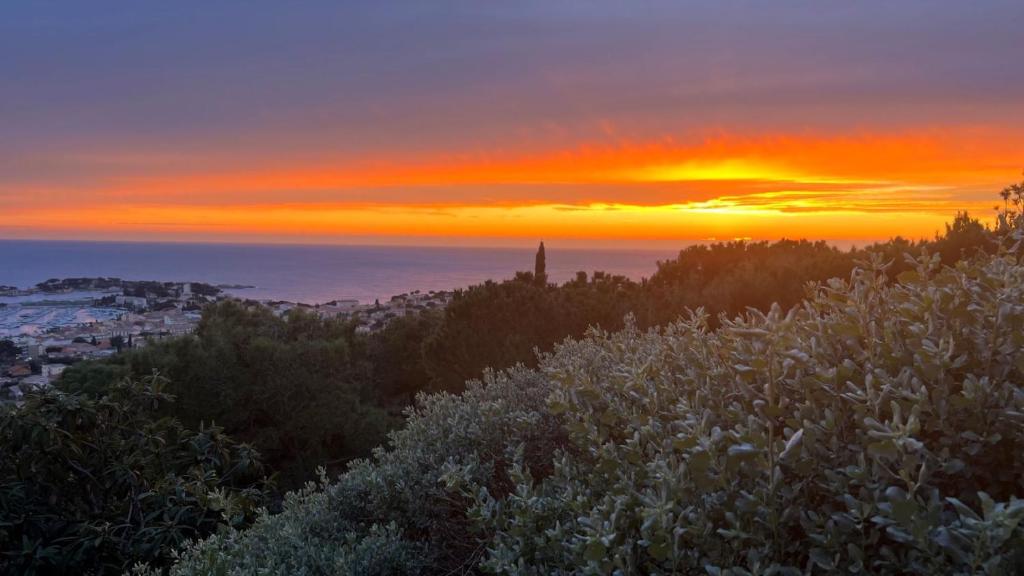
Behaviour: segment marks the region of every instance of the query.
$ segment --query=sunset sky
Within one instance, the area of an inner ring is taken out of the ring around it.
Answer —
[[[526,245],[538,240],[629,247],[711,239],[804,237],[861,242],[893,236],[929,237],[960,209],[990,219],[1000,188],[1020,178],[1024,163],[1024,2],[551,2],[247,2],[25,2],[3,7],[0,27],[0,237],[118,240]]]

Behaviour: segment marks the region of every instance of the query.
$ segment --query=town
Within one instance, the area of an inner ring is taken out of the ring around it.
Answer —
[[[244,290],[250,286],[122,280],[118,278],[71,278],[46,280],[29,289],[0,286],[0,402],[18,402],[29,389],[49,386],[69,366],[80,361],[108,357],[128,349],[141,348],[156,340],[185,336],[195,331],[201,319],[203,305],[231,298],[252,305],[264,305],[280,317],[299,310],[325,318],[336,318],[354,322],[357,334],[368,334],[384,328],[393,319],[445,307],[454,293],[447,291],[412,292],[394,296],[387,301],[364,304],[356,300],[336,300],[320,304],[312,304],[273,300],[259,301],[240,297],[225,290]]]

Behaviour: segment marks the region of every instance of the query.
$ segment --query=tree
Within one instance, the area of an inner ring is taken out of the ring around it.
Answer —
[[[534,280],[540,285],[545,285],[547,282],[546,267],[546,260],[545,247],[543,241],[541,241],[535,257]]]
[[[614,276],[596,272],[590,281],[583,277],[560,286],[535,283],[535,277],[527,272],[505,282],[488,282],[455,292],[443,315],[442,321],[423,344],[423,358],[434,389],[460,391],[467,380],[479,378],[487,367],[509,367],[519,363],[532,367],[537,361],[537,351],[547,351],[554,344],[569,336],[581,336],[591,325],[613,330],[622,326],[624,317],[636,308],[639,285],[622,276]]]
[[[385,439],[386,433],[400,421],[389,392],[377,388],[368,358],[366,338],[356,334],[354,324],[341,320],[323,319],[299,309],[280,319],[263,305],[227,301],[208,305],[194,335],[174,338],[131,350],[101,363],[120,366],[136,378],[157,372],[168,376],[167,389],[180,400],[166,409],[190,428],[215,421],[232,437],[255,446],[270,469],[280,474],[280,485],[287,489],[301,487],[320,465],[339,472],[350,459],[365,456]],[[70,392],[102,390],[103,370],[94,369],[96,362],[84,362],[67,369],[57,385]],[[399,363],[394,356],[380,362]],[[394,392],[408,398],[410,391]],[[122,373],[120,369],[110,369],[112,375]]]
[[[1012,184],[1004,188],[1000,193],[1004,203],[1003,209],[999,212],[997,220],[997,230],[1004,232],[1024,226],[1024,181]]]
[[[162,414],[165,406],[174,400],[162,390],[167,382],[156,376],[137,381],[118,380],[98,395],[70,394],[51,389],[28,394],[22,406],[0,410],[0,574],[121,574],[138,561],[164,565],[177,545],[213,533],[220,526],[245,527],[263,500],[263,471],[258,454],[247,446],[236,444],[216,427],[204,427],[193,433]]]
[[[847,277],[855,266],[857,257],[855,253],[842,251],[824,242],[782,240],[774,243],[741,241],[692,246],[681,251],[676,259],[658,263],[658,269],[645,287],[642,308],[636,312],[643,325],[663,325],[673,321],[688,309],[705,308],[715,324],[720,313],[732,318],[750,307],[766,310],[775,302],[786,308],[797,303],[805,294],[805,287],[808,282]]]
[[[946,223],[945,228],[945,235],[937,235],[932,245],[933,251],[939,253],[944,264],[951,265],[962,259],[972,256],[979,251],[992,253],[997,245],[993,232],[978,220],[970,217],[967,212],[958,212],[952,223]]]
[[[419,313],[394,318],[381,329],[369,335],[367,341],[367,358],[375,391],[382,395],[378,402],[391,402],[394,407],[399,409],[412,404],[417,393],[429,388],[430,379],[423,356],[423,344],[442,322],[442,313],[437,310],[428,309]]]
[[[20,352],[20,348],[11,340],[5,339],[0,341],[0,363],[9,363],[15,360]]]

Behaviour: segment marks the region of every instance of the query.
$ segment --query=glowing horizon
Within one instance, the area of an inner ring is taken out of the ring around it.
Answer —
[[[896,56],[858,44],[857,26],[873,24],[869,11],[785,14],[768,10],[749,41],[729,36],[752,16],[707,5],[684,10],[660,4],[667,20],[625,17],[614,3],[597,4],[589,14],[548,8],[454,10],[465,19],[452,24],[444,11],[426,16],[399,9],[361,7],[355,20],[368,31],[350,31],[361,51],[349,51],[337,32],[353,19],[346,10],[307,9],[281,21],[248,13],[244,23],[288,44],[284,57],[238,36],[246,50],[234,50],[220,40],[239,12],[215,9],[196,25],[197,6],[171,9],[159,19],[141,12],[102,16],[24,9],[23,17],[0,25],[0,52],[15,53],[12,88],[0,101],[10,137],[0,141],[0,238],[339,243],[524,244],[540,238],[555,242],[630,246],[715,239],[800,237],[865,242],[901,236],[913,239],[932,236],[960,210],[988,221],[1003,186],[1018,179],[1024,163],[1024,82],[1005,76],[1020,7],[1006,5],[1006,26],[950,4],[930,14],[934,25],[915,28],[921,16],[915,7],[891,12],[882,40],[905,42]],[[947,23],[988,33],[962,51],[933,47]],[[603,46],[592,35],[621,25],[629,29],[606,40],[623,50],[624,57],[603,62],[589,51]],[[378,53],[382,30],[417,22],[394,39],[403,49]],[[115,56],[89,43],[101,29],[123,50]],[[525,28],[540,36],[534,46],[518,40]],[[131,50],[145,47],[155,60],[137,60]],[[495,37],[471,34],[479,26],[491,26]],[[420,75],[425,63],[435,66],[437,79]],[[450,38],[424,52],[415,45]],[[782,32],[796,34],[790,42],[773,41]],[[157,61],[166,78],[146,71]],[[272,65],[279,78],[254,69]],[[693,32],[678,37],[670,23]],[[566,38],[588,49],[566,49]],[[922,60],[935,68],[905,68]]]

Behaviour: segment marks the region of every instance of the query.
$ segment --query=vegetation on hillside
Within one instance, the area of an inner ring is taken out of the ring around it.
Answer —
[[[536,364],[536,350],[548,350],[552,344],[572,335],[580,335],[590,326],[596,325],[612,329],[621,327],[625,316],[635,308],[639,285],[624,277],[604,274],[599,272],[588,278],[583,272],[575,279],[560,286],[537,282],[535,274],[519,273],[513,281],[489,282],[464,290],[457,290],[433,330],[422,340],[424,369],[433,390],[460,391],[467,380],[480,377],[487,367],[504,368],[520,363],[531,366]]]
[[[194,336],[169,340],[131,351],[101,363],[86,362],[72,367],[62,379],[59,387],[70,392],[102,392],[113,378],[140,377],[157,372],[168,378],[166,389],[178,399],[166,409],[186,426],[194,428],[215,423],[232,437],[255,447],[284,488],[297,487],[312,476],[318,465],[340,470],[344,462],[370,452],[400,420],[397,415],[406,399],[392,408],[390,391],[371,387],[372,376],[365,339],[355,336],[353,324],[332,320],[323,320],[301,311],[279,318],[264,306],[228,301],[207,307]]]
[[[566,337],[580,337],[591,325],[610,330],[621,329],[625,315],[632,313],[641,327],[668,325],[691,308],[704,307],[711,324],[716,326],[720,314],[730,318],[752,307],[765,312],[776,303],[787,309],[802,300],[808,282],[823,282],[831,278],[848,278],[858,263],[877,255],[893,263],[886,271],[891,278],[906,269],[904,255],[918,256],[925,251],[939,255],[943,263],[952,265],[962,257],[996,250],[998,234],[963,212],[933,241],[911,242],[898,238],[861,249],[841,250],[824,242],[785,240],[774,242],[739,241],[687,247],[674,259],[660,262],[651,278],[644,283],[596,272],[589,279],[582,271],[577,279],[558,285],[535,281],[535,276],[525,272],[506,282],[489,282],[457,292],[432,331],[423,335],[423,371],[433,390],[460,390],[466,380],[480,377],[485,367],[501,368],[519,364],[536,366],[536,349],[546,351]]]
[[[213,533],[219,526],[245,527],[263,501],[263,468],[256,452],[225,437],[218,428],[207,427],[191,432],[174,420],[160,416],[162,406],[171,401],[158,377],[137,382],[117,381],[96,397],[51,391],[28,394],[22,406],[0,406],[0,574],[48,575],[121,574],[136,562],[147,561],[158,567],[167,561],[172,550],[183,543]]]
[[[518,574],[697,571],[734,574],[827,572],[830,566],[880,573],[1007,573],[1020,559],[1022,397],[1020,229],[1024,223],[1024,185],[1008,187],[995,229],[961,214],[932,242],[890,241],[851,252],[808,241],[740,242],[687,248],[643,283],[597,272],[560,285],[546,282],[545,258],[538,254],[534,272],[458,291],[447,309],[396,319],[375,334],[357,334],[353,324],[296,311],[280,319],[258,304],[229,302],[208,306],[196,334],[66,369],[58,390],[29,395],[25,405],[0,414],[5,443],[0,469],[0,572],[70,573],[115,571],[138,560],[158,569],[182,541],[215,533],[208,542],[192,546],[176,573],[295,573],[424,574],[484,571]],[[400,409],[418,395],[417,406],[388,445],[331,482],[352,458],[364,457],[403,421]],[[320,482],[283,498],[264,489],[261,460],[283,489],[299,487],[324,466]],[[253,528],[243,531],[256,500],[270,503]],[[104,497],[75,493],[83,473]],[[29,481],[40,465],[39,486]],[[463,384],[484,374],[484,384]]]
[[[717,243],[686,248],[675,259],[659,263],[656,273],[644,283],[595,271],[559,285],[538,279],[547,273],[540,253],[533,272],[519,272],[512,280],[486,283],[457,291],[446,309],[393,319],[383,330],[369,335],[356,334],[354,323],[317,317],[298,308],[281,319],[259,304],[228,301],[208,306],[195,335],[162,342],[103,361],[78,363],[66,371],[59,386],[71,392],[102,390],[110,383],[127,376],[138,379],[159,372],[169,378],[168,390],[179,398],[169,412],[191,428],[212,422],[223,427],[226,433],[257,448],[283,489],[297,488],[314,477],[316,467],[325,466],[332,475],[341,471],[350,459],[367,456],[401,420],[401,410],[421,391],[461,391],[468,380],[480,377],[487,367],[537,366],[537,351],[546,352],[566,337],[581,337],[589,327],[618,331],[631,313],[640,327],[665,326],[690,309],[703,306],[713,327],[721,314],[731,318],[751,308],[767,311],[774,302],[787,309],[799,302],[808,283],[849,276],[858,262],[876,255],[893,262],[886,272],[891,278],[905,269],[904,254],[937,253],[947,265],[973,253],[995,250],[997,233],[963,213],[934,241],[912,243],[897,239],[859,250],[841,250],[822,242],[794,241]]]
[[[520,369],[487,377],[460,397],[443,394],[421,397],[405,428],[391,436],[391,444],[335,481],[292,495],[281,515],[263,515],[249,531],[227,530],[188,548],[172,575],[265,573],[443,574],[448,573],[546,574],[677,573],[734,574],[827,574],[837,570],[879,574],[1014,574],[1024,563],[1024,395],[1024,266],[1018,252],[1004,252],[943,268],[937,255],[921,255],[893,282],[880,259],[813,290],[809,298],[791,310],[750,311],[713,329],[702,310],[662,328],[590,332],[585,339],[565,341],[534,370]]]

